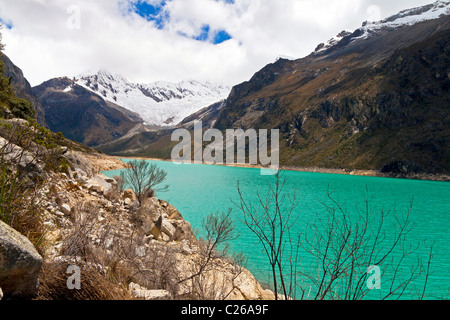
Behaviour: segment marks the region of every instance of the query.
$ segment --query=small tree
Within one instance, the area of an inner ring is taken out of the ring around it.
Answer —
[[[231,216],[231,209],[226,213],[217,213],[208,215],[202,222],[202,228],[205,233],[205,238],[200,240],[198,253],[195,257],[194,262],[189,271],[190,275],[178,282],[178,285],[189,282],[191,290],[190,297],[196,300],[225,300],[232,292],[235,287],[234,280],[239,277],[243,269],[241,266],[245,258],[241,255],[232,256],[229,252],[229,243],[237,238],[238,235],[235,230],[235,223]],[[232,261],[235,267],[231,272],[233,277],[229,279],[219,277],[215,280],[215,272],[223,270],[224,260]]]
[[[160,186],[166,180],[167,172],[157,167],[157,165],[144,160],[133,160],[129,163],[129,167],[121,173],[121,177],[125,183],[131,186],[135,193],[141,205],[145,199],[153,196],[155,192],[162,192],[167,191],[169,187],[168,185]]]
[[[275,176],[275,184],[272,186],[269,182],[267,195],[264,197],[257,191],[257,206],[246,200],[238,184],[238,190],[240,201],[235,204],[243,214],[243,222],[257,237],[259,241],[262,245],[269,262],[274,291],[276,300],[279,300],[279,293],[282,293],[286,299],[295,294],[296,287],[295,282],[297,261],[298,259],[298,244],[292,240],[291,229],[295,222],[292,215],[296,205],[296,194],[289,195],[284,192],[284,188],[286,180],[282,178],[283,172],[279,171]],[[287,265],[290,271],[286,275]]]
[[[399,299],[410,289],[412,294],[421,295],[420,299],[424,299],[428,279],[430,266],[433,255],[433,246],[426,258],[427,268],[423,263],[422,257],[415,255],[415,251],[419,248],[408,241],[407,236],[413,229],[410,218],[412,207],[412,201],[406,214],[398,214],[395,208],[388,211],[383,209],[375,211],[370,204],[369,194],[366,189],[363,205],[354,213],[349,212],[335,199],[329,190],[327,194],[330,204],[323,203],[328,214],[308,227],[300,243],[304,250],[317,261],[317,274],[304,274],[311,282],[314,289],[312,298],[316,300],[361,300],[367,297],[372,290],[367,283],[373,278],[369,274],[374,268],[378,268],[381,272],[376,280],[380,282],[382,278],[385,290],[379,292],[381,300],[390,299]],[[414,286],[414,282],[421,277],[425,278],[423,287]],[[409,258],[418,262],[410,265],[406,262]],[[389,215],[392,219],[391,226],[387,225]]]

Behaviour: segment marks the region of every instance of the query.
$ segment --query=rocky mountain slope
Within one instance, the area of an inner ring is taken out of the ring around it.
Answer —
[[[150,131],[146,132],[137,132],[133,134],[127,135],[119,139],[97,146],[98,149],[107,154],[117,156],[125,156],[148,157],[166,159],[170,159],[171,152],[177,143],[171,141],[171,136],[174,130],[178,128],[183,128],[192,129],[194,121],[202,121],[204,130],[212,128],[215,124],[220,111],[226,106],[226,100],[221,101],[213,104],[208,107],[204,108],[184,119],[177,127]]]
[[[225,86],[206,83],[201,83],[197,81],[183,81],[179,83],[161,82],[157,82],[145,84],[132,83],[120,75],[114,75],[104,70],[92,75],[81,75],[76,81],[77,84],[101,96],[107,101],[112,102],[140,115],[149,126],[160,127],[166,127],[175,126],[186,117],[209,105],[225,98],[229,93],[230,89]]]
[[[89,146],[94,146],[105,143],[123,136],[142,122],[142,119],[137,115],[116,105],[107,102],[99,96],[77,84],[73,80],[66,78],[58,78],[47,81],[38,86],[33,88],[33,92],[39,99],[45,114],[45,121],[49,129],[55,132],[62,132],[66,137]]]
[[[448,146],[450,140],[449,85],[449,39],[450,35],[449,2],[439,1],[433,5],[407,10],[378,23],[368,24],[352,33],[344,32],[330,45],[320,45],[315,52],[304,58],[293,61],[281,59],[261,70],[249,81],[234,87],[223,110],[219,114],[215,127],[224,130],[228,128],[279,128],[282,134],[281,157],[282,164],[294,166],[354,169],[373,169],[399,174],[407,174],[413,172],[450,172],[450,152]]]
[[[33,93],[31,85],[25,77],[21,69],[14,64],[6,55],[2,54],[1,58],[4,63],[5,72],[5,76],[10,79],[11,86],[12,86],[17,96],[31,102],[33,107],[36,111],[37,120],[41,125],[46,126],[44,110],[40,101],[38,97]]]

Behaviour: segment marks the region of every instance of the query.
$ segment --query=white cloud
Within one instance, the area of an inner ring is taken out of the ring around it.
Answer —
[[[5,52],[23,71],[33,86],[56,76],[74,76],[87,70],[107,69],[114,73],[119,73],[136,82],[149,82],[158,80],[177,81],[190,79],[205,80],[233,85],[249,79],[255,72],[281,55],[300,58],[310,53],[319,42],[324,42],[342,30],[358,28],[362,22],[377,15],[384,17],[403,9],[426,4],[432,0],[400,0],[396,2],[385,0],[236,0],[232,3],[213,0],[169,0],[163,10],[171,16],[162,30],[158,29],[154,21],[149,21],[129,11],[131,5],[125,0],[1,0],[0,5],[0,20],[12,24],[12,28],[3,30]],[[203,25],[209,25],[211,30],[224,30],[233,38],[217,45],[192,39],[199,34]],[[79,8],[80,16],[74,16],[78,10],[68,10],[74,6]],[[160,0],[145,0],[154,4]]]

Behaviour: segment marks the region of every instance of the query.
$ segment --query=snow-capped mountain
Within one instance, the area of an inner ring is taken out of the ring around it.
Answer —
[[[436,19],[444,15],[450,15],[450,1],[436,1],[435,3],[420,7],[404,10],[395,15],[381,21],[375,22],[365,22],[361,29],[365,33],[358,38],[365,38],[369,37],[373,34],[382,29],[387,29],[398,28],[406,25],[409,26],[416,24],[423,21]]]
[[[227,97],[230,91],[229,87],[221,85],[213,85],[209,83],[203,83],[196,81],[184,81],[177,83],[166,82],[162,81],[145,84],[141,84],[129,82],[126,78],[120,75],[114,75],[106,71],[102,70],[97,73],[92,75],[80,75],[76,81],[77,84],[91,91],[100,95],[106,100],[116,104],[135,113],[139,114],[148,125],[161,126],[174,126],[190,115],[197,112],[203,108],[208,106]]]
[[[404,10],[390,17],[380,21],[374,22],[369,22],[367,21],[363,23],[362,27],[353,32],[347,30],[343,31],[335,37],[329,40],[326,44],[324,43],[320,44],[315,50],[314,54],[320,54],[337,45],[342,41],[345,41],[346,43],[361,39],[367,39],[379,33],[380,31],[400,28],[404,26],[411,26],[424,21],[437,19],[441,17],[441,16],[450,15],[450,1],[444,1],[440,0],[425,6]]]
[[[353,32],[348,30],[343,30],[336,36],[329,40],[328,41],[327,43],[322,43],[316,48],[315,52],[318,53],[323,52],[339,43],[342,39],[348,36],[352,35]]]

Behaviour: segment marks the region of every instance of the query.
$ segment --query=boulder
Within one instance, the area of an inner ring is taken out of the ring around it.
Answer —
[[[158,199],[156,198],[147,198],[142,204],[139,210],[141,214],[146,215],[148,215],[152,221],[156,223],[160,218],[163,214],[163,211]]]
[[[176,229],[169,220],[163,219],[161,225],[161,232],[162,232],[168,236],[170,240],[174,239],[176,233]]]
[[[265,290],[261,285],[255,278],[247,269],[243,269],[241,273],[234,280],[235,289],[232,294],[228,298],[228,300],[275,300],[275,296],[273,292],[269,290]]]
[[[35,297],[39,285],[38,275],[42,265],[43,259],[39,254],[35,248],[27,238],[1,221],[0,222],[0,285],[5,296],[9,298],[28,299]]]
[[[174,227],[176,231],[173,237],[173,241],[184,241],[182,240],[194,241],[197,239],[196,238],[192,231],[192,228],[190,223],[184,220],[169,220],[170,222]]]
[[[64,154],[65,159],[69,161],[72,166],[73,171],[78,172],[80,176],[85,176],[89,178],[93,176],[96,172],[95,168],[90,161],[85,158],[81,153],[74,151],[69,151]]]
[[[137,210],[134,214],[133,212],[132,220],[135,226],[135,227],[139,228],[141,232],[147,236],[152,235],[155,237],[159,236],[159,232],[155,234],[156,229],[155,224],[149,216],[140,210]]]
[[[183,218],[180,212],[174,207],[165,201],[161,200],[159,200],[161,206],[166,213],[169,220],[183,220]]]
[[[107,193],[113,190],[115,182],[115,180],[108,177],[102,174],[97,174],[86,182],[86,187],[89,191],[93,191],[99,193]]]
[[[140,286],[139,285],[134,283],[130,283],[129,288],[130,294],[134,297],[140,299],[144,299],[149,301],[166,300],[171,300],[171,295],[168,291],[164,290],[149,290]]]
[[[71,213],[71,208],[68,204],[65,204],[61,205],[61,210],[65,215],[69,216]]]
[[[16,145],[1,137],[0,138],[0,149],[2,149],[2,155],[7,162],[17,165],[25,169],[29,172],[42,173],[43,171],[42,166],[38,162],[36,158],[31,153]]]

